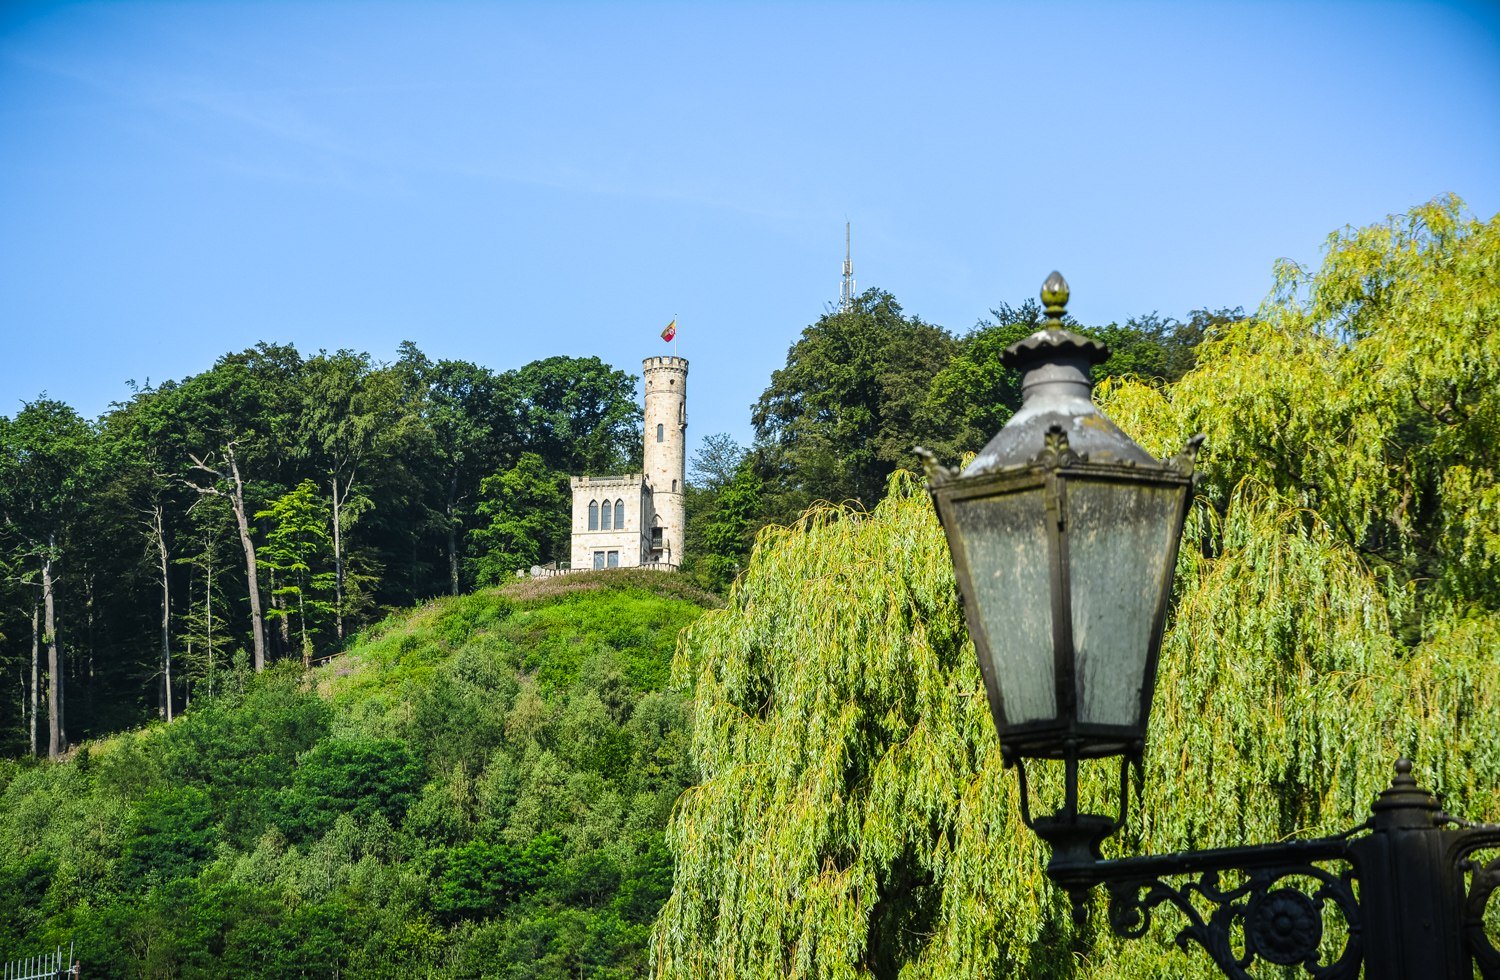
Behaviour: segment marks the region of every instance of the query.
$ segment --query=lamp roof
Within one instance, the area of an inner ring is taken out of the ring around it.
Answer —
[[[1110,357],[1107,345],[1064,328],[1062,321],[1070,291],[1064,278],[1054,270],[1041,291],[1048,321],[1044,328],[1005,349],[1001,363],[1023,371],[1023,405],[962,472],[965,477],[977,476],[1033,463],[1047,446],[1047,435],[1057,427],[1067,437],[1067,448],[1089,462],[1131,465],[1160,465],[1092,404],[1090,368]]]

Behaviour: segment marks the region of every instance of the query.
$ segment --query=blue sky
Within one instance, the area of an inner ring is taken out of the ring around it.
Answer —
[[[0,413],[46,392],[93,416],[129,393],[125,380],[181,378],[259,340],[292,342],[305,352],[350,347],[389,361],[404,338],[429,353],[505,369],[553,354],[595,355],[638,374],[641,358],[667,350],[656,335],[675,314],[682,328],[674,351],[690,359],[690,434],[750,436],[749,408],[800,333],[837,297],[845,220],[852,221],[858,285],[890,289],[908,311],[961,333],[995,305],[1031,297],[1053,267],[1073,284],[1072,311],[1085,323],[1261,302],[1278,256],[1314,263],[1328,234],[1454,191],[1481,217],[1500,211],[1500,7],[1471,3],[1302,3],[462,3],[190,3],[12,4],[0,7]]]

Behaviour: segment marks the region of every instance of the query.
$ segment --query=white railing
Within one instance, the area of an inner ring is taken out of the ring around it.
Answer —
[[[52,952],[16,960],[0,965],[0,980],[73,980],[80,976],[80,964],[73,960],[73,946],[71,942],[65,955],[60,945]]]
[[[571,568],[558,568],[540,567],[533,571],[528,573],[531,577],[546,578],[562,576],[589,571],[606,571],[636,569],[640,569],[652,571],[678,571],[681,566],[677,564],[662,562],[654,562],[631,566],[619,566],[613,569],[595,569],[591,567]]]

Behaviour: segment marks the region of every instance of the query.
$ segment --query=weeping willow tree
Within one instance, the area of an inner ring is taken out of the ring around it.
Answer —
[[[1108,413],[1147,448],[1165,455],[1196,430],[1207,433],[1206,482],[1190,516],[1176,581],[1177,604],[1164,643],[1141,797],[1117,853],[1161,852],[1338,832],[1360,822],[1402,753],[1453,812],[1473,818],[1500,815],[1500,385],[1500,219],[1479,222],[1449,198],[1376,226],[1334,234],[1320,270],[1279,267],[1274,291],[1255,319],[1225,325],[1200,348],[1199,368],[1165,389],[1113,380],[1096,393]],[[939,526],[918,480],[899,472],[873,512],[819,507],[792,528],[766,528],[725,609],[704,616],[682,636],[675,670],[696,691],[695,749],[701,781],[680,799],[668,835],[677,860],[674,889],[654,928],[654,967],[657,977],[961,978],[1074,976],[1104,978],[1216,976],[1206,956],[1180,953],[1169,941],[1181,922],[1159,921],[1151,938],[1119,944],[1098,924],[1076,927],[1044,874],[1045,849],[1021,823],[1015,775],[1004,771]],[[1085,794],[1105,801],[1112,772],[1091,771]]]

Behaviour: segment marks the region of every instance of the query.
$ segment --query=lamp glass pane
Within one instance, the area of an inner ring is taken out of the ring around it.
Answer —
[[[1155,617],[1164,590],[1171,587],[1173,569],[1166,567],[1175,537],[1179,534],[1184,487],[1071,479],[1067,484],[1069,566],[1079,721],[1086,724],[1137,725],[1141,722],[1142,692]]]
[[[954,501],[953,512],[957,532],[964,544],[972,594],[966,598],[974,603],[989,649],[991,672],[1000,689],[1007,724],[1050,719],[1056,716],[1056,691],[1047,520],[1042,487],[1038,487],[993,497]]]

